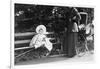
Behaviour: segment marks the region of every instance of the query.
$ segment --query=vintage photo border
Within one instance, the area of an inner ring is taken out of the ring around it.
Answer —
[[[38,1],[34,0],[11,0],[11,6],[10,7],[11,11],[10,16],[11,14],[10,21],[10,27],[11,25],[10,30],[10,35],[11,33],[10,38],[11,38],[10,43],[11,47],[10,45],[10,66],[12,69],[15,68],[25,68],[23,67],[27,68],[31,68],[39,65],[29,65],[23,66],[25,65],[19,66],[15,66],[14,63],[14,18],[15,20],[14,15],[14,5],[15,3],[26,4],[31,4],[44,5],[50,5],[61,6],[65,6],[78,7],[85,7],[94,8],[95,11],[95,7],[96,6],[90,5],[82,5],[78,4],[80,5],[75,5],[67,2],[66,4],[64,3],[50,3],[48,0],[48,3],[46,3],[47,1],[43,3],[43,2],[40,1],[39,3],[39,0]],[[95,12],[94,13],[94,18],[95,16]],[[94,21],[95,23],[95,18]],[[68,3],[68,4],[67,5],[67,3]],[[95,25],[95,24],[94,23],[94,25]],[[94,45],[95,45],[95,44],[94,43]],[[95,51],[95,50],[94,49],[94,51]],[[44,63],[44,65],[45,65],[45,64]]]

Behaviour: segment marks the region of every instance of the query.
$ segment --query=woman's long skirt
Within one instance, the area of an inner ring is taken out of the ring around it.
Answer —
[[[77,32],[67,32],[65,37],[64,38],[64,46],[63,44],[64,48],[63,46],[64,52],[68,57],[72,57],[76,55],[75,45],[76,46],[77,45],[77,41],[78,37],[77,36]]]

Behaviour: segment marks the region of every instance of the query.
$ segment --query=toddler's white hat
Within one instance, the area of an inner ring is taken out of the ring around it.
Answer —
[[[43,34],[47,33],[46,32],[46,27],[43,25],[38,25],[36,29],[36,33],[39,33],[39,30],[42,29],[43,30]]]

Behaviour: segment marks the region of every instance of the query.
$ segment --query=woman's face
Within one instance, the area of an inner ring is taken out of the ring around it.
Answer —
[[[43,34],[43,29],[40,29],[39,32],[39,34]]]

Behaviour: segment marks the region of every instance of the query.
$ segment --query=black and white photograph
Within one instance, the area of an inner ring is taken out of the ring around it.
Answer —
[[[32,4],[17,3],[14,3],[14,10],[13,8],[14,14],[14,64],[15,66],[24,65],[35,65],[39,64],[50,63],[54,62],[63,61],[67,63],[70,62],[82,62],[86,61],[86,62],[95,60],[94,59],[94,19],[94,8],[88,7],[79,7],[69,6],[51,5]]]

